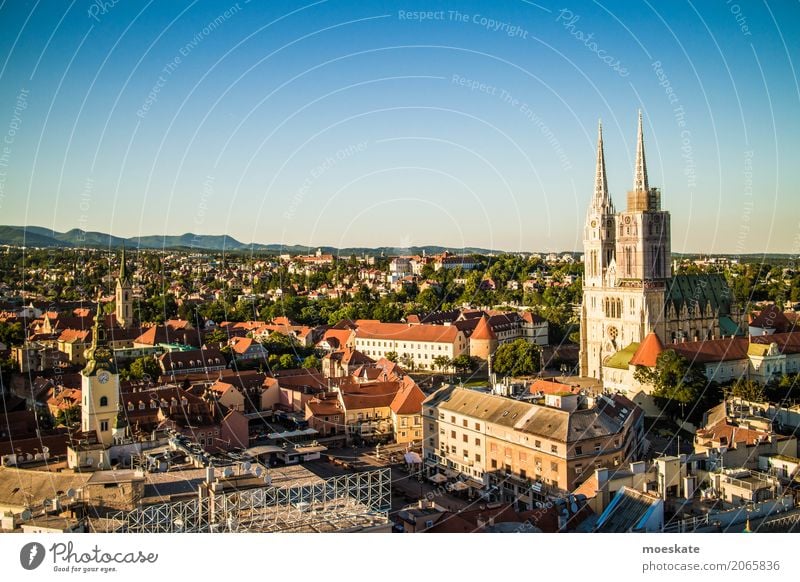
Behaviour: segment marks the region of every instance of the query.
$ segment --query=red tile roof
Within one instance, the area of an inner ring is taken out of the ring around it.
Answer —
[[[488,317],[482,316],[479,321],[470,337],[471,340],[496,340],[497,338],[489,325]]]
[[[389,407],[398,415],[420,414],[425,395],[418,386],[409,376],[404,378],[401,389],[397,392]]]
[[[641,344],[629,362],[630,365],[639,365],[649,367],[655,367],[657,359],[664,349],[663,345],[658,337],[654,332],[650,332]]]

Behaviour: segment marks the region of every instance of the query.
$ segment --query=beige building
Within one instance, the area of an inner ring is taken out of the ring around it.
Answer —
[[[464,333],[453,326],[445,326],[424,324],[414,325],[398,323],[383,323],[373,320],[358,320],[354,336],[355,348],[373,359],[385,357],[391,353],[396,353],[399,358],[409,358],[416,369],[434,369],[436,357],[452,359],[464,353],[469,353],[469,343]]]
[[[431,475],[441,472],[448,477],[460,474],[478,481],[499,499],[532,505],[537,497],[547,489],[571,490],[600,466],[614,467],[639,457],[643,432],[643,414],[631,401],[619,395],[597,397],[596,401],[584,400],[577,394],[550,394],[536,404],[448,385],[427,398],[423,404],[423,421],[425,425],[424,456]]]

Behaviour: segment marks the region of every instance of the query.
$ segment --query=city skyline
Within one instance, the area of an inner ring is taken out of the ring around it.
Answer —
[[[120,237],[190,233],[231,236],[245,243],[374,248],[434,245],[534,252],[580,249],[586,208],[592,194],[597,120],[603,118],[607,176],[612,199],[619,205],[633,185],[637,111],[643,110],[651,185],[661,188],[663,205],[673,216],[673,246],[676,253],[798,253],[798,167],[798,85],[793,63],[797,55],[797,31],[776,24],[791,21],[797,7],[694,6],[666,15],[649,6],[509,3],[500,7],[467,2],[358,4],[326,1],[302,5],[288,2],[266,7],[247,2],[148,7],[91,3],[52,13],[18,4],[3,6],[0,102],[2,223],[107,232]]]

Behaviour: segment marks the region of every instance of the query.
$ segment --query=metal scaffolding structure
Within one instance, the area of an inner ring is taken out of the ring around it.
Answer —
[[[97,530],[137,533],[262,532],[328,532],[358,530],[386,525],[391,504],[390,469],[383,469],[343,475],[305,484],[257,487],[216,494],[209,489],[199,491],[197,499],[145,506],[128,512],[117,512],[97,523]]]

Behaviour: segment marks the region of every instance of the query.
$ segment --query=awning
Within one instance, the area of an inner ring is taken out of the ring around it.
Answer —
[[[483,489],[486,485],[481,481],[472,478],[468,478],[465,483],[471,488],[474,489]]]
[[[404,454],[404,459],[406,463],[411,464],[421,464],[422,460],[421,456],[417,453],[413,451],[409,451]]]
[[[457,481],[452,485],[452,489],[456,491],[461,491],[469,489],[469,485],[462,481]]]
[[[456,471],[454,471],[446,468],[444,473],[447,478],[454,478],[458,476],[460,474]]]
[[[437,473],[433,475],[428,478],[435,483],[442,483],[447,481],[448,480],[446,476],[440,473]]]

